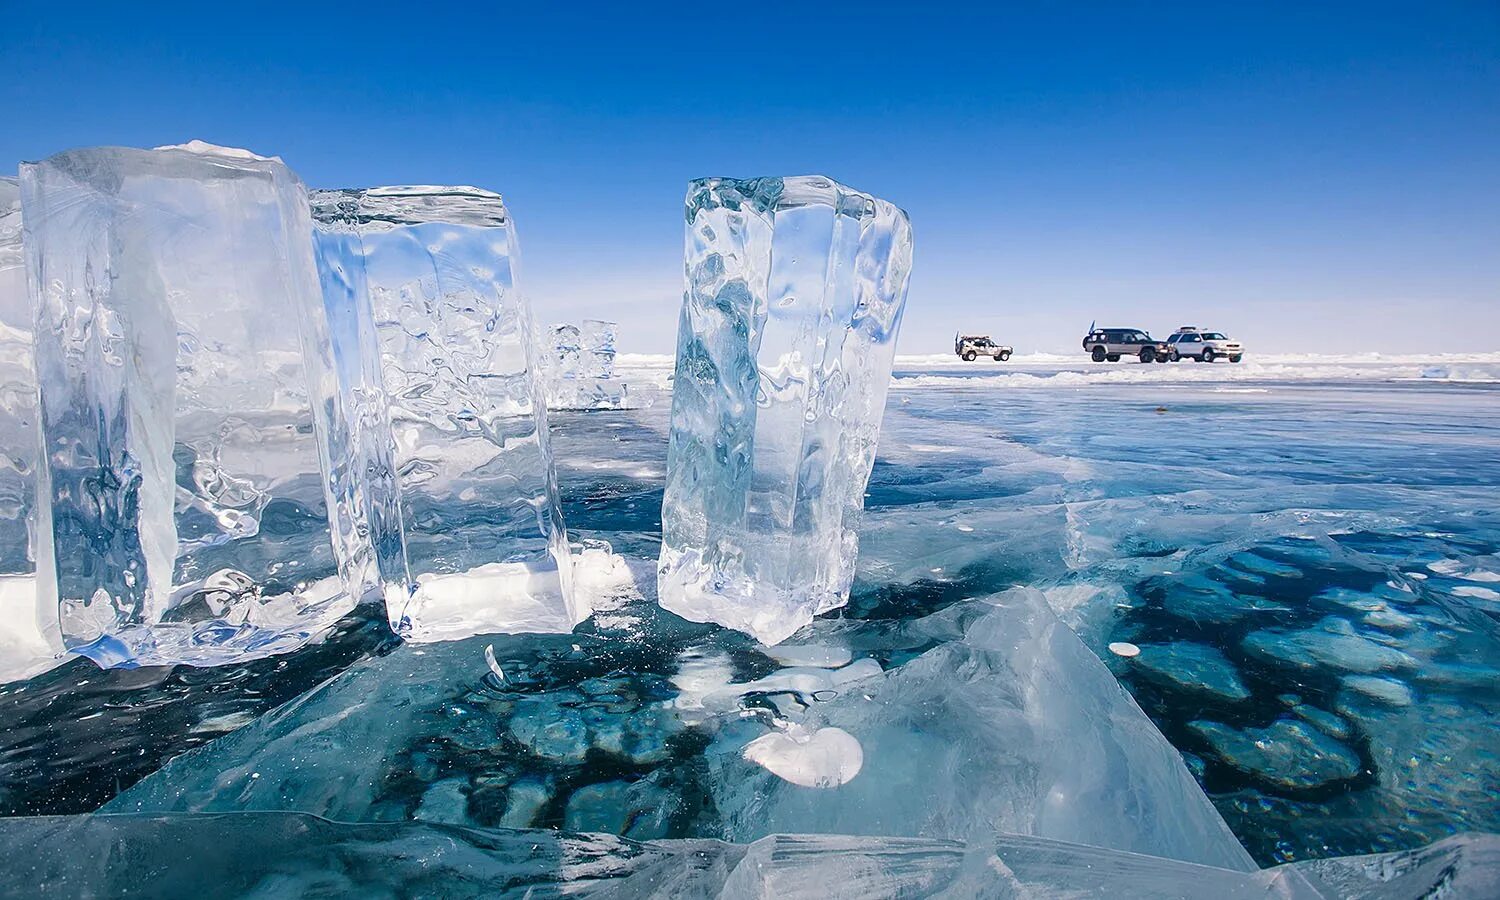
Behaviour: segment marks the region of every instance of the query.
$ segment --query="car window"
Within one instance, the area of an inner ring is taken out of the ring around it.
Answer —
[[[1222,333],[1210,332],[1203,335],[1203,340],[1224,340],[1226,339]]]
[[[1167,340],[1168,344],[1176,343],[1180,340],[1182,336],[1178,334],[1172,334]]]
[[[1184,336],[1183,340],[1186,342],[1198,342],[1200,339],[1198,335],[1194,334]]]

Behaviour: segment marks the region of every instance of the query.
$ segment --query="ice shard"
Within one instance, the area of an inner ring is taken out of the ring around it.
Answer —
[[[659,573],[660,603],[692,621],[715,621],[775,644],[821,613],[846,603],[857,553],[857,524],[874,456],[912,259],[912,237],[908,217],[894,205],[819,176],[744,180],[712,178],[692,182],[686,198],[685,295],[679,325]]]
[[[588,615],[587,603],[574,597],[567,544],[548,437],[546,413],[530,311],[516,281],[518,254],[513,222],[499,195],[469,187],[379,187],[361,190],[317,191],[312,196],[320,274],[346,396],[372,420],[389,412],[394,445],[363,441],[373,531],[391,626],[408,641],[448,640],[479,633],[566,632]],[[367,433],[379,437],[378,421]]]
[[[35,471],[38,449],[36,385],[32,345],[33,321],[25,282],[19,185],[15,178],[0,177],[0,682],[28,677],[55,665],[62,651],[55,601],[51,591],[37,592],[35,535],[38,526]]]
[[[371,553],[344,464],[344,427],[314,261],[305,188],[279,160],[198,143],[154,150],[95,148],[67,152],[21,167],[26,266],[37,319],[35,347],[44,453],[38,476],[44,521],[38,544],[54,563],[62,635],[68,648],[106,666],[180,663],[208,665],[284,652],[323,632],[371,585]]]

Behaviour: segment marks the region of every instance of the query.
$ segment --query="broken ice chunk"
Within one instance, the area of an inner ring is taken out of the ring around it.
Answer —
[[[711,621],[750,633],[766,643],[780,642],[818,614],[846,603],[857,553],[857,523],[873,461],[912,259],[912,237],[907,215],[893,205],[821,177],[702,180],[691,183],[686,202],[685,296],[679,326],[658,590],[662,606],[692,621]]]
[[[67,647],[106,666],[178,663],[208,665],[284,652],[325,631],[369,585],[370,550],[337,470],[343,411],[333,391],[327,331],[317,285],[305,188],[280,161],[196,143],[157,151],[91,147],[21,166],[26,264],[38,324],[35,344],[41,427],[47,449],[38,473],[41,510],[40,551],[55,565],[61,630]]]
[[[411,641],[449,640],[483,632],[566,632],[589,614],[587,603],[574,596],[528,305],[516,286],[517,249],[513,223],[499,195],[469,187],[381,187],[372,189],[313,192],[312,202],[325,303],[333,326],[343,392],[373,420],[389,413],[395,446],[361,441],[374,533],[392,628]]]

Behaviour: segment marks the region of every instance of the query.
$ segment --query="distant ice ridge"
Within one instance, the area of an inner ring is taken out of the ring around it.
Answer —
[[[353,496],[335,472],[346,458],[344,408],[335,392],[328,332],[318,292],[305,188],[281,163],[237,151],[200,144],[152,151],[104,147],[72,151],[20,167],[26,263],[40,322],[35,344],[45,456],[39,469],[38,569],[55,561],[61,635],[68,648],[105,666],[181,663],[208,665],[284,652],[327,630],[365,590],[373,558]]]
[[[948,355],[897,357],[894,389],[946,386],[997,387],[1027,389],[1084,387],[1113,384],[1214,384],[1244,382],[1367,381],[1392,382],[1409,381],[1500,382],[1500,353],[1408,355],[1353,354],[1345,355],[1289,354],[1251,355],[1239,364],[1224,362],[1208,365],[1185,361],[1173,364],[1093,363],[1079,356],[1036,354],[1013,357],[1009,363],[966,363]]]
[[[912,260],[912,229],[905,213],[891,204],[817,176],[740,180],[713,178],[691,182],[686,200],[685,295],[679,324],[660,558],[660,601],[664,607],[693,621],[712,621],[750,633],[770,644],[784,639],[815,616],[846,603],[857,553],[857,523],[873,461]]]
[[[544,352],[548,409],[569,410],[625,409],[648,407],[655,401],[658,391],[655,381],[626,381],[616,373],[616,322],[586,319],[578,325],[563,323],[553,324],[546,334]]]
[[[316,191],[311,197],[319,268],[344,400],[361,414],[351,417],[363,490],[392,629],[409,641],[450,640],[481,632],[567,632],[590,613],[571,588],[571,566],[549,441],[543,386],[529,307],[517,284],[518,251],[512,220],[499,195],[469,187],[383,187],[360,190]]]

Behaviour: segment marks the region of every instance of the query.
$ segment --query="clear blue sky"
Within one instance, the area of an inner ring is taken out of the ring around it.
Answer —
[[[675,6],[493,3],[465,11],[462,4],[311,4],[0,3],[0,160],[32,159],[94,143],[150,146],[198,138],[282,156],[312,187],[468,182],[504,193],[520,225],[527,291],[544,323],[593,315],[622,321],[622,350],[670,352],[681,289],[681,199],[689,177],[823,173],[901,204],[913,217],[918,251],[901,351],[943,352],[956,328],[987,330],[1025,350],[1074,350],[1089,321],[1166,331],[1187,321],[1226,330],[1265,350],[1500,350],[1500,3],[1003,4],[984,12],[939,3],[857,4],[700,3]]]

